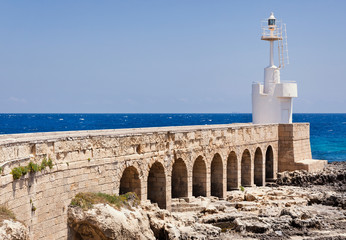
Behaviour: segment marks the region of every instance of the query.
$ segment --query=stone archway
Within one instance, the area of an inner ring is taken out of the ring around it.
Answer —
[[[263,186],[264,182],[263,184],[263,155],[261,149],[258,147],[256,150],[254,160],[254,182],[256,186]]]
[[[243,187],[247,186],[251,186],[251,157],[250,153],[248,149],[245,149],[242,155],[241,164],[241,184]]]
[[[269,181],[273,179],[274,177],[274,161],[273,150],[271,146],[269,145],[267,148],[266,152],[265,167],[265,177],[266,181]]]
[[[187,169],[186,165],[183,160],[180,158],[174,162],[172,169],[171,187],[172,191],[172,198],[187,197],[188,195],[188,189],[187,180],[188,182],[187,173]]]
[[[154,203],[157,203],[160,208],[166,208],[166,179],[163,165],[159,162],[155,162],[151,167],[149,172],[147,184],[147,199]]]
[[[124,170],[121,178],[120,183],[119,195],[122,194],[124,194],[128,192],[135,192],[140,199],[141,199],[141,185],[138,172],[136,168],[132,166],[128,167]]]
[[[195,161],[193,167],[193,196],[197,197],[200,196],[206,196],[206,179],[207,181],[206,172],[206,166],[205,161],[204,161],[202,156],[199,156]]]
[[[227,191],[235,189],[238,189],[238,165],[236,153],[233,151],[229,154],[227,162]]]

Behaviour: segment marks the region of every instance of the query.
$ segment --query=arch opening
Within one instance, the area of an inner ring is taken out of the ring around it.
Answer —
[[[238,166],[236,153],[233,151],[229,154],[227,162],[227,191],[238,189]]]
[[[256,186],[263,186],[263,157],[261,149],[258,147],[256,150],[255,154],[254,163],[254,181]]]
[[[265,177],[266,181],[269,181],[273,179],[274,177],[274,163],[273,150],[271,146],[269,145],[266,152],[265,169]]]
[[[211,166],[211,195],[214,196],[221,198],[223,198],[223,168],[221,156],[219,154],[215,154],[212,161]]]
[[[186,165],[183,160],[180,158],[174,162],[172,169],[171,187],[172,191],[172,198],[188,197],[188,189],[187,180],[188,182],[187,173],[187,169]]]
[[[249,150],[245,149],[242,155],[241,164],[241,185],[245,187],[247,186],[251,186],[251,156]]]
[[[159,162],[155,162],[151,167],[149,172],[147,184],[147,199],[154,203],[157,203],[160,208],[166,208],[166,179],[163,165]]]
[[[199,156],[195,161],[193,167],[193,196],[197,197],[200,196],[206,196],[206,166],[205,161],[204,161],[202,156]]]
[[[124,194],[128,192],[135,192],[139,198],[140,200],[141,198],[141,185],[138,172],[136,168],[132,166],[128,167],[124,170],[121,178],[120,183],[119,195]]]

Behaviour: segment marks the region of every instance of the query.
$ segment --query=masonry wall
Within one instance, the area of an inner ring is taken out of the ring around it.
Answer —
[[[173,179],[178,179],[186,189],[175,189],[173,194],[177,194],[181,197],[193,197],[193,190],[197,185],[196,179],[203,182],[201,195],[209,196],[213,194],[221,198],[225,197],[227,189],[234,189],[241,185],[242,159],[245,151],[250,153],[250,165],[245,166],[251,171],[247,185],[254,186],[254,172],[263,179],[257,182],[261,185],[265,184],[265,176],[269,166],[272,176],[276,176],[281,160],[279,165],[279,154],[283,156],[283,165],[287,164],[299,154],[309,156],[308,148],[290,145],[290,141],[306,143],[306,134],[299,137],[300,132],[307,131],[307,126],[300,124],[292,124],[293,128],[276,124],[261,125],[245,124],[232,124],[228,125],[196,126],[154,128],[87,131],[6,135],[0,136],[0,164],[2,171],[0,178],[0,204],[5,204],[14,211],[18,219],[29,226],[32,239],[67,239],[69,235],[67,224],[67,208],[72,198],[79,192],[103,192],[117,195],[121,189],[131,189],[137,193],[142,201],[151,200],[168,209],[171,205]],[[32,174],[28,174],[15,181],[10,173],[14,167],[27,165],[31,161],[40,163],[43,158],[51,158],[54,163],[53,168]],[[268,164],[266,158],[267,149],[272,149],[272,163]],[[165,194],[148,196],[155,193],[153,187]],[[256,156],[256,166],[254,162],[256,151],[263,154]],[[285,148],[284,152],[280,153],[279,146]],[[148,180],[153,183],[148,185]],[[288,148],[294,148],[293,152]],[[290,131],[294,132],[291,137]]]
[[[301,167],[297,166],[297,162],[301,160],[308,159],[312,159],[311,153],[310,140],[310,127],[309,123],[301,123],[297,124],[279,124],[279,159],[280,159],[279,172],[286,171],[292,171],[297,169],[301,169]]]

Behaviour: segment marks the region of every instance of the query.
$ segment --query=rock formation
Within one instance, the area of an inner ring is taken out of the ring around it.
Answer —
[[[281,175],[276,183],[266,187],[259,187],[247,188],[243,191],[229,191],[226,199],[221,200],[216,197],[205,197],[173,199],[172,204],[173,212],[161,209],[157,205],[144,201],[138,206],[123,207],[118,210],[105,203],[95,204],[92,208],[85,210],[77,206],[70,206],[68,212],[68,223],[74,234],[74,239],[181,239],[185,240],[192,239],[321,239],[346,239],[346,211],[344,207],[343,194],[337,186],[344,181],[336,172],[344,174],[345,170],[341,166],[331,165],[324,172],[312,175],[302,171],[293,173],[285,181],[286,186],[280,186],[283,182],[283,177],[287,177],[286,172]],[[289,182],[297,183],[296,179],[328,179],[328,175],[335,175],[341,181],[327,185],[315,185],[310,183],[320,183],[320,181],[305,181],[304,187],[296,186],[287,186]]]
[[[0,213],[0,239],[5,240],[28,240],[29,238],[29,232],[26,226],[22,223],[10,218],[4,220],[4,216]]]

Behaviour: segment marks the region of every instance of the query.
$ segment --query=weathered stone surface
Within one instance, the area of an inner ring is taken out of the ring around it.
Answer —
[[[74,235],[80,237],[84,240],[103,240],[120,239],[118,240],[127,239],[155,239],[154,234],[150,227],[149,220],[145,212],[141,212],[141,210],[134,207],[132,211],[123,207],[120,212],[107,204],[96,204],[93,208],[86,211],[84,211],[79,207],[70,206],[68,210],[68,224],[74,232]]]
[[[0,223],[0,239],[5,240],[29,240],[29,232],[26,226],[20,222],[11,219],[9,220],[4,220],[1,222]]]

